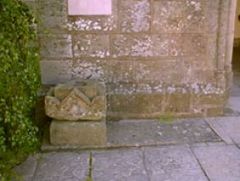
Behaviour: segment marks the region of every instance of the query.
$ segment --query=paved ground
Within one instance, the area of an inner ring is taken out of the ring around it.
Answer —
[[[235,116],[233,117],[212,118],[200,120],[184,120],[177,123],[174,122],[166,125],[167,129],[171,128],[178,134],[166,134],[163,130],[159,131],[158,125],[164,125],[155,121],[149,123],[157,129],[145,128],[152,132],[148,134],[146,129],[144,132],[146,136],[139,136],[136,130],[128,134],[129,129],[124,131],[122,136],[119,131],[115,133],[121,138],[128,137],[125,141],[128,142],[128,147],[121,146],[125,140],[118,139],[119,148],[104,150],[92,150],[64,152],[50,152],[38,154],[30,157],[21,165],[16,168],[17,172],[23,174],[26,181],[86,181],[89,175],[96,181],[210,181],[240,181],[240,117]],[[119,123],[124,129],[127,123],[132,126],[137,123],[133,121],[124,121]],[[155,136],[159,142],[154,143],[152,137],[153,131],[157,131]],[[150,125],[145,121],[140,122],[142,128],[145,124]],[[136,143],[135,148],[130,146]]]

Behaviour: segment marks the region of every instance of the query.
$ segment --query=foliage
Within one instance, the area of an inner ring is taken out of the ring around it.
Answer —
[[[5,173],[15,164],[17,164],[22,157],[30,153],[36,149],[38,143],[37,134],[38,130],[36,126],[34,125],[33,116],[39,82],[38,51],[36,44],[36,30],[35,26],[36,24],[35,20],[27,6],[19,0],[0,0],[0,66],[0,144],[0,179],[2,176],[2,180],[7,180]]]

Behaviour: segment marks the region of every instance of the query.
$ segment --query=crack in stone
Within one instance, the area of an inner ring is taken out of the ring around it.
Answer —
[[[89,155],[88,166],[88,172],[87,176],[86,181],[93,181],[92,175],[93,173],[93,160],[92,153],[91,151]]]

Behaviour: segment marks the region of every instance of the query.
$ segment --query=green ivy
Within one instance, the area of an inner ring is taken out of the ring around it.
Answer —
[[[16,164],[18,163],[22,155],[26,155],[32,152],[37,148],[38,142],[37,134],[38,130],[34,123],[34,111],[37,95],[37,91],[40,85],[39,72],[39,60],[36,31],[36,23],[34,18],[27,5],[18,0],[0,0],[0,180],[8,180],[9,178],[6,171],[12,168]]]

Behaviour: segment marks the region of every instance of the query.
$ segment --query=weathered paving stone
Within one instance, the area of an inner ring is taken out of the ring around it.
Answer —
[[[210,125],[215,131],[225,142],[230,144],[235,143],[240,144],[240,117],[221,117],[217,118],[208,118],[207,120]]]
[[[23,178],[24,181],[32,181],[35,171],[37,167],[37,162],[38,156],[29,156],[25,161],[18,166],[14,168],[14,172],[15,170],[17,174],[22,178]]]
[[[96,181],[146,181],[148,180],[146,171],[144,168],[143,161],[142,152],[134,149],[135,150],[116,150],[100,152],[95,152],[93,155],[93,180]]]
[[[194,147],[193,149],[195,154],[204,170],[211,181],[239,181],[240,175],[240,149],[232,145],[209,145],[211,146],[206,146]]]
[[[232,109],[234,111],[240,113],[240,97],[230,97],[228,103],[228,107]],[[237,90],[240,91],[240,89]]]
[[[120,2],[120,10],[119,14],[120,28],[122,32],[144,32],[149,30],[150,28],[150,1],[148,0],[123,0],[121,1]]]
[[[235,97],[231,99],[235,99],[236,97],[240,97],[240,83],[236,83],[238,82],[234,83],[234,84],[231,89],[231,96]],[[235,82],[237,79],[239,82],[240,78],[236,78],[234,77]]]
[[[187,143],[189,144],[207,142],[218,142],[222,140],[216,135],[205,121],[197,119],[193,120],[178,120],[174,121],[168,120],[161,120],[157,121],[151,120],[130,120],[111,122],[107,122],[108,134],[109,142],[113,145],[117,146],[122,145],[145,145],[168,144],[178,144]]]
[[[88,165],[88,161],[89,155],[84,153],[82,154],[66,152],[58,153],[53,152],[53,153],[42,154],[42,158],[39,161],[39,163],[33,180],[40,181],[67,181],[65,180],[74,181],[85,181],[87,177],[89,167]]]
[[[171,146],[173,147],[151,148],[145,148],[144,151],[146,167],[148,172],[150,176],[150,180],[153,181],[158,181],[162,180],[169,181],[206,181],[208,180],[205,176],[197,162],[197,161],[191,151],[188,147],[180,146]]]

